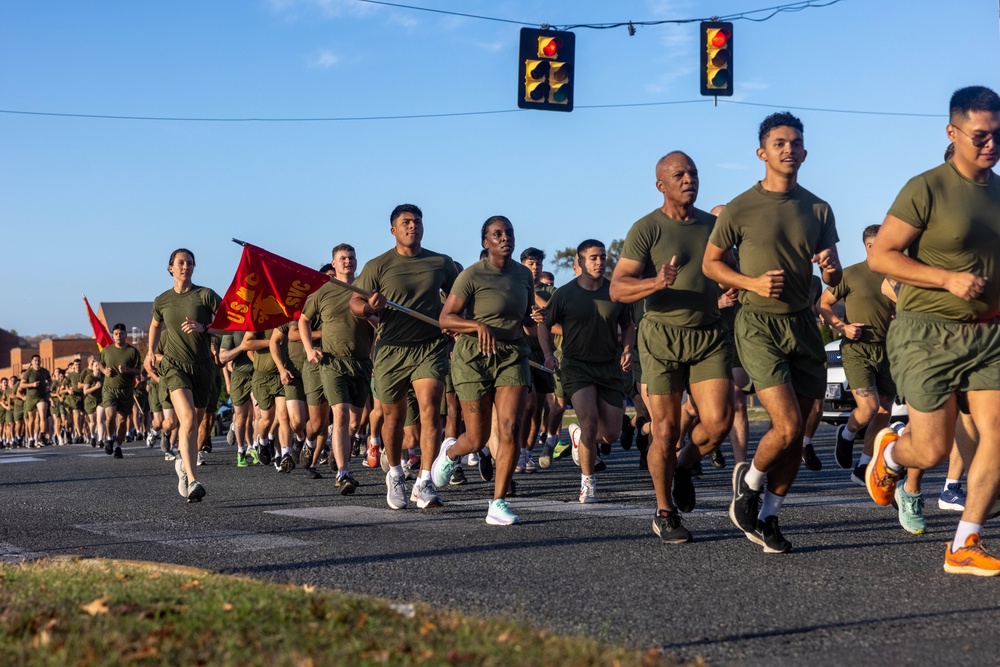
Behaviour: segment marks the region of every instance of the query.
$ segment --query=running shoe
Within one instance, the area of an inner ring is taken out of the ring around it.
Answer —
[[[293,457],[290,453],[284,455],[281,459],[279,463],[279,471],[286,474],[291,473],[295,469],[296,465]]]
[[[952,553],[952,542],[947,542],[944,566],[946,572],[956,574],[968,574],[978,576],[995,576],[1000,575],[1000,560],[988,552],[982,544],[979,534],[968,535],[964,546]]]
[[[524,473],[532,473],[537,472],[538,466],[533,459],[531,450],[521,450],[525,453],[524,468]]]
[[[650,434],[643,432],[644,427],[651,421],[645,417],[637,417],[635,429],[636,429],[635,439],[635,443],[640,452],[644,452],[648,449]]]
[[[272,460],[272,453],[270,444],[256,446],[256,453],[259,463],[266,466],[270,464]]]
[[[206,459],[203,452],[199,451],[197,455],[197,461],[196,465],[201,466],[205,464],[206,460]]]
[[[299,465],[304,468],[311,468],[315,450],[307,445],[302,447],[298,459]]]
[[[123,458],[123,454],[121,448],[121,447],[116,445],[114,449],[113,456],[113,458],[117,459],[121,459]]]
[[[492,457],[488,451],[485,448],[480,454],[478,465],[478,469],[482,480],[488,482],[492,480],[494,475],[494,467]]]
[[[598,502],[596,494],[596,480],[592,477],[588,478],[584,477],[581,481],[581,485],[579,495],[579,503],[589,504]]]
[[[375,442],[369,441],[366,459],[363,463],[366,466],[370,468],[378,468],[380,463],[380,452],[378,446]]]
[[[659,537],[662,543],[671,544],[678,544],[691,542],[692,538],[691,534],[683,525],[679,513],[675,510],[671,511],[663,510],[659,510],[654,518],[652,525],[653,532]]]
[[[551,466],[553,458],[553,448],[547,444],[543,444],[540,456],[538,462],[538,466],[543,469],[547,469]]]
[[[802,460],[808,470],[813,471],[818,471],[822,470],[822,462],[816,454],[813,444],[809,442],[809,444],[804,445],[802,453]]]
[[[246,454],[242,452],[238,452],[237,457],[237,467],[244,468],[248,466],[248,463]]]
[[[323,477],[314,467],[308,466],[303,466],[303,471],[306,476],[311,479],[322,479]]]
[[[359,457],[361,454],[362,447],[364,447],[365,437],[360,435],[356,435],[352,438],[352,442],[351,457],[354,458]]]
[[[853,461],[853,455],[854,439],[849,439],[843,434],[848,425],[844,424],[839,426],[836,432],[835,459],[836,463],[843,469],[850,469]]]
[[[466,456],[465,460],[465,464],[470,467],[477,467],[479,460],[479,455],[475,453],[471,453]]]
[[[177,453],[173,450],[168,450],[164,452],[164,460],[169,461],[173,461],[177,460]]]
[[[792,549],[792,544],[781,534],[777,516],[769,516],[764,519],[757,522],[757,526],[753,532],[747,532],[746,535],[751,541],[763,547],[765,553],[789,553]]]
[[[388,473],[390,466],[389,460],[384,448],[379,449],[380,454],[379,458],[379,462],[381,469],[384,473]]]
[[[457,465],[452,472],[448,484],[451,486],[457,486],[466,485],[468,481],[461,466]]]
[[[186,471],[180,458],[175,459],[175,472],[178,478],[178,492],[182,497],[187,498],[189,485],[188,484],[188,479]]]
[[[611,451],[611,443],[601,442],[599,444],[599,450],[601,454],[605,456],[610,455]]]
[[[200,502],[202,498],[206,495],[206,490],[200,482],[196,481],[192,481],[188,486],[187,493],[187,501],[190,503]]]
[[[854,469],[849,480],[862,487],[866,487],[865,477],[867,466],[868,465],[859,463]]]
[[[228,446],[235,446],[236,442],[235,426],[231,423],[229,430],[227,432],[226,439]]]
[[[916,535],[923,535],[926,530],[926,523],[923,516],[923,498],[921,494],[911,494],[906,491],[903,484],[897,484],[895,491],[895,499],[898,509],[898,519],[901,526],[909,533]]]
[[[335,460],[330,457],[330,451],[328,447],[324,446],[319,455],[316,463],[317,467],[326,465],[331,464],[331,460],[335,465]],[[364,464],[364,460],[362,463]]]
[[[732,480],[733,490],[733,496],[729,510],[729,515],[734,524],[745,533],[752,533],[756,531],[762,491],[751,489],[746,483],[745,478],[751,464],[746,461],[735,466]]]
[[[487,516],[485,520],[487,524],[494,525],[510,525],[520,523],[519,517],[513,513],[505,499],[498,499],[490,503]]]
[[[565,457],[567,453],[571,449],[570,444],[564,443],[559,439],[553,449],[553,459],[558,460]]]
[[[447,438],[441,445],[439,452],[432,464],[431,473],[432,479],[436,487],[442,487],[449,484],[453,472],[459,463],[448,456],[448,451],[456,442],[456,438]]]
[[[151,432],[146,436],[146,441],[147,447],[152,448],[155,446],[156,442],[160,435]]]
[[[578,424],[571,424],[568,428],[572,449],[572,458],[575,465],[580,466],[579,452],[581,429]]]
[[[868,464],[865,477],[867,490],[874,501],[881,506],[888,506],[894,498],[896,485],[902,476],[899,472],[889,469],[885,463],[884,454],[886,447],[898,439],[898,434],[889,427],[879,432],[875,439],[875,451],[872,459]]]
[[[389,507],[396,510],[407,508],[406,482],[403,476],[394,476],[387,473],[386,478],[387,495],[386,500]]]
[[[721,446],[716,446],[709,454],[709,460],[712,466],[717,469],[724,469],[726,466],[726,460],[724,454],[722,453]]]
[[[942,491],[938,499],[938,506],[940,510],[964,511],[966,495],[961,482],[956,482],[947,485]]]
[[[252,465],[264,465],[260,459],[256,446],[251,446],[248,451],[250,457]]]
[[[620,438],[620,443],[623,450],[627,451],[631,449],[634,441],[635,433],[635,427],[632,423],[631,419],[627,414],[623,414],[622,421],[622,426]]]
[[[514,471],[516,473],[524,473],[526,466],[526,456],[527,450],[521,447],[520,451],[519,458]]]
[[[291,453],[293,462],[299,461],[302,451],[304,448],[304,442],[294,437],[293,438],[293,443],[291,449]]]
[[[606,470],[607,466],[605,462],[602,457],[598,454],[595,459],[594,472],[602,472]]]
[[[340,494],[345,496],[353,494],[355,490],[359,487],[359,482],[348,473],[344,473],[343,475],[339,475],[336,482],[336,486],[340,489]]]
[[[106,439],[104,445],[104,449],[106,454],[110,456],[113,452],[115,445],[115,441],[112,439]]]
[[[209,438],[204,444],[201,449],[205,454],[210,454],[212,451],[212,446],[211,441]]]
[[[417,507],[421,509],[442,507],[442,503],[435,486],[431,480],[423,479],[425,480],[418,480],[414,486],[410,496],[410,502],[416,503]]]
[[[674,471],[672,495],[675,505],[680,512],[687,513],[691,512],[695,508],[696,502],[696,494],[690,470],[677,466]]]

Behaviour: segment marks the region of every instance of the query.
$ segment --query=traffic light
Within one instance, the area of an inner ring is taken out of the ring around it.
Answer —
[[[700,22],[700,42],[701,60],[700,77],[701,95],[710,96],[731,96],[733,92],[733,24],[729,22]]]
[[[520,32],[518,107],[526,109],[537,109],[569,112],[573,110],[573,82],[575,35],[570,32],[522,28]]]

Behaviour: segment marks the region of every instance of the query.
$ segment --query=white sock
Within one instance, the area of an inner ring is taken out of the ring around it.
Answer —
[[[595,476],[593,475],[587,476],[589,475],[585,475],[581,474],[581,480],[582,482],[587,481],[593,481]]]
[[[785,497],[773,493],[765,489],[762,500],[760,511],[757,519],[762,521],[769,516],[777,516],[779,512]]]
[[[240,445],[238,451],[243,454],[245,454],[247,452],[247,448],[248,449],[246,445]]]
[[[745,476],[745,483],[753,490],[758,491],[762,489],[765,481],[765,473],[757,469],[752,461],[751,464]]]
[[[431,472],[428,470],[420,470],[418,477],[418,481],[431,480]]]
[[[149,433],[154,437],[159,435],[159,431],[158,431],[155,429],[151,429]]]
[[[887,445],[883,453],[883,457],[887,467],[895,472],[899,472],[904,468],[896,463],[892,457],[892,452],[895,444],[894,442]]]
[[[862,454],[859,460],[859,465],[866,465],[872,460],[872,456],[866,454]]]
[[[852,441],[855,439],[856,433],[855,431],[851,431],[845,424],[843,431],[843,435],[845,439]]]
[[[960,520],[951,546],[952,554],[960,548],[964,547],[968,536],[975,534],[977,535],[981,533],[982,525]]]
[[[946,479],[942,490],[946,490],[950,485],[955,484],[959,484],[961,480],[957,479]]]
[[[390,475],[394,477],[400,477],[404,475],[404,472],[401,464],[399,465],[391,466],[389,472]]]
[[[305,441],[305,446],[312,450],[313,449],[315,449],[315,442],[307,438]]]
[[[281,456],[283,457],[287,455],[290,455],[291,451],[291,447],[283,446],[285,447],[281,447]]]

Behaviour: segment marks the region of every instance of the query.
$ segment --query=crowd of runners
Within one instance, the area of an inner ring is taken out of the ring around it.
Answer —
[[[423,213],[411,203],[397,206],[388,217],[394,247],[366,262],[360,275],[354,247],[339,244],[322,270],[335,279],[308,297],[298,320],[264,332],[215,334],[209,329],[222,300],[215,291],[193,284],[194,252],[178,248],[167,262],[174,285],[155,299],[146,358],[128,343],[121,323],[100,355],[48,374],[36,356],[20,378],[0,379],[3,442],[33,445],[87,442],[120,459],[122,442],[144,438],[174,462],[180,496],[193,503],[207,495],[197,471],[208,453],[222,383],[234,406],[228,441],[237,448],[236,466],[271,465],[284,474],[300,468],[316,479],[329,469],[344,496],[360,487],[350,468],[355,463],[385,471],[386,503],[392,509],[441,507],[443,488],[467,483],[466,469],[494,485],[485,522],[501,526],[520,522],[507,500],[516,494],[515,474],[535,473],[565,456],[580,466],[579,502],[598,502],[598,478],[613,443],[637,448],[657,498],[652,530],[665,543],[687,543],[693,536],[681,516],[696,507],[694,478],[704,456],[720,469],[727,464],[720,447],[728,437],[734,461],[729,517],[738,529],[767,553],[786,553],[793,547],[779,527],[779,513],[801,466],[822,467],[812,445],[828,384],[820,321],[839,333],[845,374],[857,406],[837,432],[834,460],[881,505],[894,504],[904,530],[924,533],[922,472],[949,464],[938,506],[963,513],[943,559],[946,572],[1000,575],[1000,561],[981,544],[982,526],[994,514],[1000,481],[1000,186],[991,170],[1000,158],[1000,97],[987,88],[969,86],[952,95],[947,133],[950,142],[942,164],[911,179],[894,200],[883,223],[862,230],[866,260],[842,268],[837,251],[839,236],[831,206],[797,182],[806,151],[802,122],[789,113],[771,114],[760,124],[757,154],[764,167],[763,179],[711,213],[696,207],[700,175],[691,155],[671,151],[656,163],[654,180],[663,204],[631,225],[610,277],[606,243],[590,238],[577,244],[573,280],[556,289],[536,247],[517,252],[513,222],[498,214],[482,223],[480,259],[467,268],[423,246]],[[746,404],[751,393],[767,412],[771,423],[757,443],[750,443]],[[908,424],[888,422],[897,395],[908,406]],[[576,412],[567,443],[560,439],[567,405]]]

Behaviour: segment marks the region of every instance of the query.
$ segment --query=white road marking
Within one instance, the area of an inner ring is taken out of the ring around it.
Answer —
[[[212,543],[213,547],[235,552],[243,552],[307,546],[313,543],[295,538],[265,533],[251,533],[240,531],[220,531],[192,529],[186,526],[163,528],[161,520],[136,521],[96,524],[79,524],[72,527],[88,532],[113,537],[129,542],[155,542],[171,546],[178,546],[188,548],[204,543]]]
[[[45,554],[28,550],[9,543],[0,542],[0,563],[17,563],[22,561],[41,557]]]
[[[44,459],[39,457],[29,456],[10,456],[6,457],[0,457],[0,464],[9,463],[20,463],[38,461],[43,461]]]

